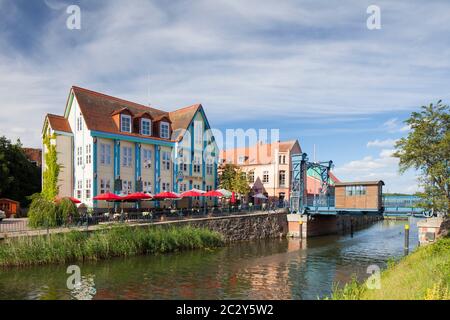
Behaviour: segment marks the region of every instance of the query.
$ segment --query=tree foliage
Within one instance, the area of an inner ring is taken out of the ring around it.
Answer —
[[[48,200],[52,201],[59,193],[58,179],[60,170],[60,166],[57,161],[57,156],[56,145],[52,143],[52,140],[55,139],[55,136],[46,135],[43,140],[46,149],[44,157],[45,157],[45,168],[43,173],[42,196]]]
[[[27,158],[22,148],[22,144],[19,140],[13,145],[10,140],[3,136],[4,137],[0,137],[0,197],[9,198],[20,202],[22,206],[27,206],[29,202],[27,197],[35,193],[40,191],[41,185],[41,169],[36,165],[30,162]]]
[[[422,107],[420,112],[413,112],[410,117],[405,122],[410,126],[411,130],[407,136],[399,140],[396,144],[396,152],[393,154],[400,159],[400,171],[404,172],[409,169],[414,169],[420,172],[420,184],[424,188],[424,192],[420,194],[424,201],[420,205],[444,214],[449,214],[450,206],[450,109],[448,105],[444,105],[440,100],[437,103]]]
[[[239,194],[247,194],[250,190],[246,176],[244,172],[242,172],[240,168],[232,164],[225,164],[221,169],[221,174],[219,178],[220,187],[230,191],[233,191]]]
[[[65,198],[62,199],[57,202],[45,198],[42,194],[37,193],[31,196],[32,201],[28,213],[28,225],[33,228],[46,227],[50,228],[69,224],[76,221],[80,216],[76,207],[69,199]]]

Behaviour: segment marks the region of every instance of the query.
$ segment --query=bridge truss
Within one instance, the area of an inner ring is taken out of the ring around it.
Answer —
[[[333,164],[331,160],[327,162],[310,162],[309,163],[307,154],[294,154],[291,156],[292,170],[292,177],[290,201],[290,209],[291,213],[297,213],[304,214],[307,206],[307,174],[308,170],[312,170],[320,177],[321,181],[320,197],[329,196],[329,184],[330,178],[329,174]]]

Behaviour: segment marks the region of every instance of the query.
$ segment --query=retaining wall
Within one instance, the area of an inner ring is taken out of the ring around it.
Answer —
[[[259,212],[241,215],[218,217],[209,217],[189,220],[167,221],[155,223],[151,225],[179,226],[188,225],[195,227],[206,228],[221,233],[224,237],[226,241],[234,241],[251,240],[269,238],[274,238],[286,236],[288,231],[287,220],[287,213],[282,211],[275,213]]]
[[[350,215],[326,215],[304,216],[297,214],[287,214],[288,224],[288,235],[298,237],[300,230],[300,221],[302,221],[302,238],[334,234],[343,234],[362,229],[369,226],[374,223],[383,219],[383,215],[360,215],[356,216]]]

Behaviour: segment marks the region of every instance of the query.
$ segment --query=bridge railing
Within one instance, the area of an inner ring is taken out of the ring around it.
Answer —
[[[334,196],[318,196],[314,197],[313,195],[308,195],[306,205],[312,210],[327,209],[329,210],[334,209],[335,205],[335,201]]]
[[[397,214],[401,215],[412,214],[422,214],[425,210],[422,208],[418,207],[418,203],[422,200],[418,197],[412,195],[396,196],[385,195],[382,200],[385,214]]]

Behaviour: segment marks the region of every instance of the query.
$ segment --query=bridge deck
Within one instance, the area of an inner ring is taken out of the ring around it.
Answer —
[[[382,214],[386,216],[423,216],[425,210],[421,208],[392,207],[384,208],[384,211],[380,212],[378,210],[362,209],[336,209],[335,207],[319,206],[314,207],[308,207],[308,213],[313,215],[317,214],[324,215],[351,214],[357,215],[366,214]]]

